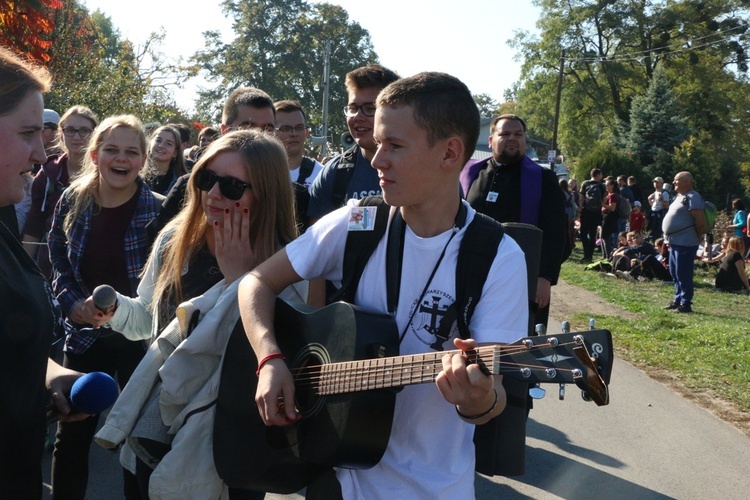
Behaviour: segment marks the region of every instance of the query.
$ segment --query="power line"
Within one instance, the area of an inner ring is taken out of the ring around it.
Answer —
[[[565,57],[565,61],[574,62],[603,62],[626,61],[639,61],[644,57],[653,52],[658,52],[664,55],[676,54],[711,46],[731,41],[731,35],[726,35],[726,32],[733,31],[742,28],[746,26],[738,26],[719,33],[715,33],[693,39],[687,42],[672,45],[673,49],[668,51],[670,45],[662,47],[645,50],[644,51],[611,56],[611,57],[604,56],[586,57]],[[692,43],[721,34],[723,38],[709,42],[685,47],[685,44]]]

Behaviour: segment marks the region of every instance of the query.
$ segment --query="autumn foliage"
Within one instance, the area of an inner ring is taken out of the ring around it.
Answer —
[[[10,48],[33,59],[46,63],[50,60],[49,50],[52,44],[50,36],[54,28],[52,12],[56,9],[62,8],[63,4],[61,0],[32,0],[26,1],[0,0],[0,44]]]

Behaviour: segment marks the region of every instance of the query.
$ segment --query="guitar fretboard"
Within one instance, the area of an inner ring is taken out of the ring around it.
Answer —
[[[320,395],[328,395],[433,382],[442,368],[442,359],[444,355],[457,353],[461,351],[445,351],[439,352],[328,364],[320,366],[320,374],[316,392]],[[501,353],[500,346],[478,347],[474,352],[468,356],[469,360],[475,362],[479,359],[485,364],[491,373],[498,373],[495,365]]]

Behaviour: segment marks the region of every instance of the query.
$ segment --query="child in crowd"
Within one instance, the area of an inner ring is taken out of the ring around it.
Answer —
[[[636,200],[633,204],[632,210],[630,216],[630,231],[643,231],[645,228],[645,216],[641,210],[641,202]]]

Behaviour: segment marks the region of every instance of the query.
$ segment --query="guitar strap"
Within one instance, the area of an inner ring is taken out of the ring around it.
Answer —
[[[397,209],[390,227],[388,237],[386,259],[386,280],[387,302],[388,313],[393,317],[395,317],[400,291],[400,285],[402,273],[402,266],[404,245],[406,228],[400,209]]]

